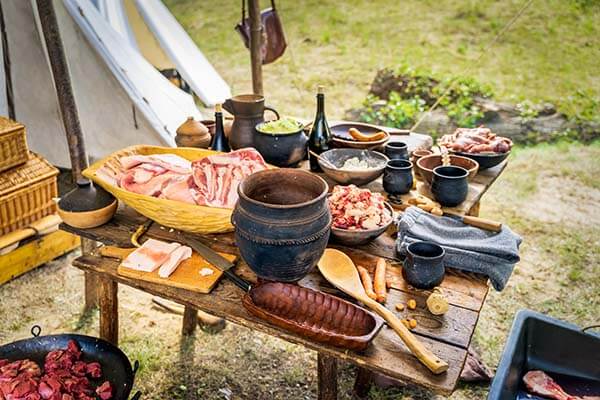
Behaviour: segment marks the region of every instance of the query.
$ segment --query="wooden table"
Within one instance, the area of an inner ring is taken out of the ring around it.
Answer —
[[[86,254],[74,260],[73,265],[87,272],[97,273],[100,283],[100,336],[115,343],[118,341],[117,283],[121,283],[185,305],[188,311],[184,317],[184,331],[189,330],[192,311],[200,309],[233,322],[304,346],[318,352],[319,398],[328,400],[337,398],[337,359],[345,360],[360,366],[356,389],[364,393],[370,370],[444,394],[450,394],[456,386],[467,356],[467,352],[480,312],[488,291],[487,280],[482,276],[450,269],[442,284],[451,307],[444,316],[434,316],[426,310],[425,301],[429,292],[410,288],[403,279],[400,266],[395,258],[393,232],[390,230],[368,245],[355,248],[331,245],[348,253],[355,262],[373,270],[377,256],[388,258],[391,263],[388,274],[393,282],[386,306],[403,317],[411,316],[419,322],[414,332],[435,354],[449,363],[449,369],[445,374],[433,375],[412,355],[393,330],[384,327],[365,352],[358,353],[320,344],[267,323],[250,314],[241,305],[242,291],[226,279],[222,280],[210,294],[204,295],[185,290],[125,277],[117,274],[118,261],[95,254]],[[131,248],[130,236],[146,218],[126,207],[121,207],[110,222],[100,227],[84,230],[62,225],[62,229],[102,243]],[[506,166],[502,165],[480,173],[473,183],[467,199],[456,212],[464,213],[476,211],[481,197]],[[236,254],[237,250],[232,233],[216,235],[204,235],[198,237],[215,250]],[[298,284],[345,297],[322,278],[318,271],[314,270]],[[170,232],[154,223],[145,236],[170,241],[181,241],[178,231]],[[249,281],[256,281],[255,275],[244,262],[240,261],[234,271]],[[417,300],[418,308],[398,313],[393,306],[400,302],[406,304],[410,298]]]

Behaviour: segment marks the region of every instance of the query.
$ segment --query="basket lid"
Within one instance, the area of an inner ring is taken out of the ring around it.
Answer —
[[[38,155],[32,152],[30,152],[29,160],[24,164],[5,171],[0,174],[0,197],[13,192],[22,188],[33,184],[45,179],[58,175],[59,171],[47,161]]]

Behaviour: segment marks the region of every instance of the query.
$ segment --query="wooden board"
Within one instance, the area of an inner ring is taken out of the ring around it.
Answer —
[[[223,274],[223,272],[210,264],[196,252],[193,252],[191,258],[184,260],[168,278],[163,278],[158,275],[158,269],[152,272],[139,271],[127,268],[120,264],[118,268],[118,274],[131,278],[183,289],[199,293],[210,293]],[[198,272],[204,268],[209,268],[214,272],[210,275],[204,276]],[[223,253],[218,253],[222,256],[232,262],[236,259],[235,255]]]
[[[10,253],[0,256],[0,285],[58,257],[76,248],[80,245],[80,240],[78,236],[62,231],[56,231],[40,238],[34,239],[25,243]]]

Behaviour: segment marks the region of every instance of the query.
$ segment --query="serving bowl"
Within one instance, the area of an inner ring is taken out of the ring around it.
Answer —
[[[382,226],[377,228],[365,230],[351,230],[338,228],[331,226],[331,235],[334,239],[337,242],[344,245],[352,246],[365,244],[382,235],[393,222],[393,218],[394,212],[392,207],[388,202],[384,202],[385,207],[388,212],[390,217],[389,222]]]
[[[496,166],[503,162],[510,154],[510,151],[504,153],[477,153],[455,152],[451,152],[453,154],[471,159],[475,161],[479,164],[479,170],[485,170]]]
[[[337,148],[344,148],[367,149],[373,150],[382,148],[389,140],[390,136],[389,132],[374,125],[356,122],[344,123],[336,124],[330,127],[333,138],[333,145]],[[363,142],[355,140],[348,132],[349,128],[354,128],[365,134],[374,134],[381,131],[385,132],[387,136],[382,139],[374,141]]]
[[[324,173],[339,184],[353,184],[359,186],[364,185],[378,178],[382,174],[389,159],[384,155],[378,152],[368,150],[354,149],[339,149],[329,150],[321,154],[318,162]],[[366,160],[372,168],[356,170],[342,169],[341,168],[347,160],[353,158],[358,158],[361,160]]]
[[[442,158],[440,154],[433,154],[431,155],[423,156],[416,161],[416,172],[427,182],[431,184],[433,177],[433,169],[442,165]],[[469,172],[468,179],[470,180],[474,178],[479,170],[479,166],[478,162],[470,158],[469,158],[452,154],[450,156],[450,165],[462,167]]]

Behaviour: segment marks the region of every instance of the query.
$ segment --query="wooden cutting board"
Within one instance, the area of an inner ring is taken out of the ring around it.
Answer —
[[[192,252],[192,257],[182,262],[174,272],[167,278],[161,278],[158,274],[158,269],[152,272],[138,271],[119,265],[118,270],[118,274],[127,277],[184,289],[200,293],[210,293],[220,278],[224,274],[219,270],[210,264],[196,252]],[[135,248],[122,249],[109,246],[105,246],[100,251],[101,255],[122,259],[127,257]],[[198,272],[204,268],[209,268],[213,270],[212,275],[203,276]],[[218,253],[232,262],[236,259],[235,255],[223,253]]]

